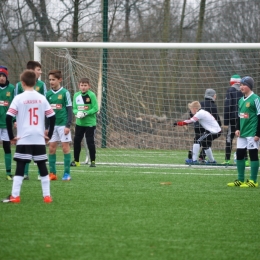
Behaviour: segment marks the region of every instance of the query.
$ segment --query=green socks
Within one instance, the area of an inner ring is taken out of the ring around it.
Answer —
[[[250,180],[252,180],[256,183],[257,182],[257,178],[259,167],[259,160],[257,161],[251,161],[250,164],[251,169],[250,176]]]
[[[242,182],[244,182],[245,168],[245,161],[244,159],[242,160],[237,160],[237,161],[236,165],[237,163],[238,176],[238,180]]]
[[[11,174],[11,162],[12,158],[11,153],[9,154],[5,154],[4,156],[5,160],[6,174],[9,175]]]
[[[49,169],[50,173],[52,173],[56,175],[56,154],[49,154]]]
[[[27,175],[28,177],[29,169],[29,163],[26,163],[24,171],[24,175]]]
[[[66,173],[70,174],[70,169],[71,155],[69,152],[68,154],[64,154],[64,173]]]

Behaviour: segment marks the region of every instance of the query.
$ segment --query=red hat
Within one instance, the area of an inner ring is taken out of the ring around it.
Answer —
[[[0,74],[4,74],[7,79],[8,77],[8,69],[6,67],[2,66],[0,66]]]

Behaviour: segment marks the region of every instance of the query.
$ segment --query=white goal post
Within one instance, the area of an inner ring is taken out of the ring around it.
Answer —
[[[187,104],[192,101],[203,101],[206,88],[212,88],[218,93],[216,102],[223,125],[223,110],[226,91],[229,86],[230,77],[234,74],[238,74],[242,77],[248,75],[253,77],[255,81],[254,92],[258,94],[260,75],[260,43],[139,43],[65,42],[34,42],[34,59],[42,64],[42,80],[48,84],[48,71],[52,69],[60,69],[63,74],[63,86],[70,90],[72,98],[77,88],[77,83],[82,76],[90,78],[92,89],[97,95],[100,108],[98,119],[96,138],[96,145],[99,150],[96,161],[104,163],[145,163],[149,164],[158,163],[173,164],[177,162],[173,158],[176,151],[183,154],[183,163],[187,153],[192,146],[194,135],[193,126],[173,128],[173,122],[189,118]],[[213,150],[223,151],[223,159],[224,161],[225,134],[213,142]]]

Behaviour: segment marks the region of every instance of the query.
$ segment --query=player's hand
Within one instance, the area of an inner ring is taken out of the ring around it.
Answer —
[[[235,134],[238,138],[240,135],[240,130],[236,130],[235,133]]]
[[[16,144],[19,139],[18,137],[14,137],[11,141],[10,139],[10,143],[12,144]]]
[[[50,139],[47,135],[44,135],[45,142],[47,145]]]
[[[17,128],[17,122],[14,122],[13,126],[15,127],[13,128]]]
[[[175,127],[179,124],[177,122],[174,122],[173,126]]]
[[[78,111],[76,115],[76,117],[80,119],[85,117],[86,115],[87,117],[87,112],[79,111]]]
[[[65,135],[69,134],[70,130],[70,128],[65,127],[64,129],[64,133]]]

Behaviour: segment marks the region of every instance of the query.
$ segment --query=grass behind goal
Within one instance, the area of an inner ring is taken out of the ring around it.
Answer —
[[[37,170],[35,165],[30,164],[30,181],[24,181],[21,194],[21,203],[16,205],[10,204],[0,204],[0,235],[0,259],[116,259],[259,259],[260,252],[259,241],[259,227],[258,218],[260,214],[259,201],[259,189],[230,188],[225,185],[236,178],[236,170],[230,168],[184,167],[167,166],[163,167],[149,167],[134,165],[114,166],[106,164],[97,164],[97,168],[89,168],[86,164],[71,169],[72,180],[68,182],[61,182],[63,165],[57,165],[59,180],[51,182],[51,192],[54,200],[52,204],[44,204],[41,195],[40,183],[37,179]],[[7,196],[11,190],[12,183],[4,179],[4,165],[2,160],[0,164],[2,175],[0,179],[0,198]],[[160,162],[162,154],[149,152],[143,155],[143,161],[150,160]],[[168,156],[181,163],[187,152],[172,151]],[[101,159],[102,153],[98,150],[97,162]],[[171,182],[171,185],[161,185],[162,182]],[[61,151],[57,157],[61,160],[62,156]]]

